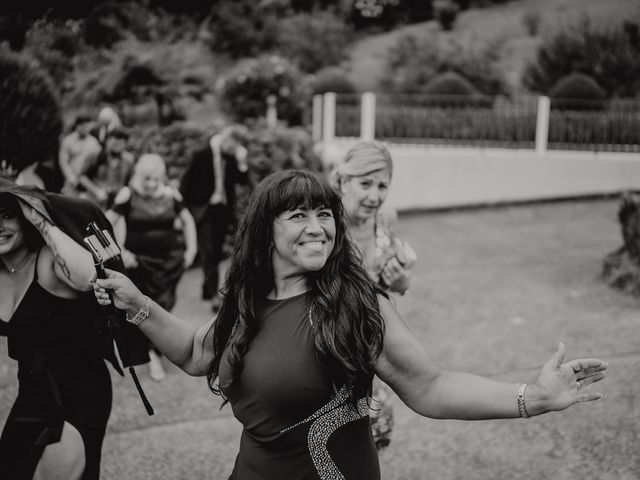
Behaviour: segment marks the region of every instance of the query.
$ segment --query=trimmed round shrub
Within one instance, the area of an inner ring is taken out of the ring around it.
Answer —
[[[31,61],[27,58],[0,49],[0,162],[4,161],[17,172],[34,163],[43,163],[50,160],[56,166],[59,147],[59,141],[63,128],[63,121],[59,101],[54,91],[50,78]]]
[[[312,86],[313,95],[331,92],[342,94],[352,94],[357,93],[357,89],[342,69],[338,67],[327,67],[316,74],[311,86]]]
[[[539,46],[536,59],[527,65],[523,73],[523,85],[532,91],[548,94],[561,78],[574,72],[581,72],[592,77],[607,93],[608,97],[636,97],[640,91],[640,83],[638,73],[640,69],[640,44],[634,36],[633,27],[613,26],[607,30],[597,29],[585,19],[577,24],[560,30],[554,36],[544,39],[543,43]]]
[[[267,102],[267,96],[275,95],[278,119],[296,125],[301,124],[304,112],[310,97],[310,93],[307,83],[299,71],[293,64],[278,56],[263,56],[256,59],[251,59],[242,63],[219,83],[221,102],[222,108],[236,120],[242,122],[248,119],[254,119],[266,116]]]
[[[439,106],[454,105],[465,105],[481,107],[487,107],[491,105],[492,101],[490,98],[480,94],[480,93],[470,81],[455,71],[449,71],[437,75],[430,80],[424,87],[424,93],[434,97],[429,100],[430,104]]]
[[[603,101],[607,96],[605,90],[591,77],[582,73],[575,72],[559,79],[549,92],[554,107],[566,109],[576,109],[580,110],[589,109],[599,109],[603,108]]]
[[[477,89],[465,78],[461,75],[453,71],[450,71],[437,75],[427,83],[424,89],[424,92],[429,95],[451,95],[472,96],[478,94]]]
[[[438,35],[432,34],[419,37],[411,33],[400,37],[386,53],[386,63],[383,76],[380,83],[382,89],[395,93],[425,93],[425,85],[438,74],[454,71],[470,81],[477,90],[486,95],[496,95],[508,91],[499,63],[501,47],[493,41],[477,45],[467,45],[452,37],[442,44]]]

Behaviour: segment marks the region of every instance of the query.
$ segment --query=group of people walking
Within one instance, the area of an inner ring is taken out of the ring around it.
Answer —
[[[111,406],[111,384],[103,359],[113,358],[108,348],[103,348],[104,325],[97,306],[113,305],[126,314],[126,322],[144,334],[155,351],[191,375],[206,376],[210,389],[228,403],[243,427],[238,456],[229,478],[234,480],[299,479],[380,479],[378,451],[388,444],[391,424],[388,407],[379,404],[392,389],[417,414],[437,418],[477,419],[530,417],[601,397],[583,387],[603,379],[607,364],[598,358],[566,361],[563,344],[542,368],[533,384],[500,382],[475,375],[444,370],[415,339],[396,310],[394,297],[408,292],[417,255],[412,247],[395,233],[396,213],[383,205],[392,181],[393,164],[387,147],[374,141],[356,144],[327,176],[300,170],[286,170],[271,174],[255,187],[237,228],[231,260],[223,283],[219,280],[224,238],[233,219],[234,184],[247,180],[246,129],[231,128],[220,131],[194,154],[178,190],[166,183],[166,168],[160,156],[146,153],[132,165],[130,178],[117,189],[108,187],[102,197],[76,201],[3,180],[0,186],[0,333],[9,337],[9,355],[19,362],[19,393],[0,440],[0,464],[10,479],[52,478],[95,479],[99,477],[100,451]],[[107,269],[107,278],[96,280],[94,262],[68,226],[92,216],[105,223],[120,244],[126,270]],[[192,263],[199,250],[204,274],[201,298],[212,300],[215,315],[200,329],[172,314],[179,277]],[[92,191],[77,171],[67,178],[67,186]],[[60,224],[61,209],[71,223]]]

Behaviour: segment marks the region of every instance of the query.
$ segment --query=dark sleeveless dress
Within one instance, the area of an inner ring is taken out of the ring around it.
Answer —
[[[138,288],[166,310],[171,311],[175,305],[177,285],[184,271],[184,256],[185,248],[183,232],[175,227],[177,218],[184,207],[183,203],[172,195],[167,195],[157,198],[149,198],[140,195],[131,189],[131,198],[126,202],[112,205],[112,210],[125,218],[127,229],[125,248],[137,255],[138,267],[129,271],[129,276]]]
[[[222,360],[220,372],[220,384],[231,404],[234,415],[243,425],[239,453],[230,479],[235,480],[364,480],[380,480],[378,457],[369,426],[367,399],[361,399],[356,407],[345,401],[346,396],[344,390],[335,393],[331,382],[317,360],[314,336],[308,313],[309,307],[307,294],[302,294],[283,300],[263,300],[256,308],[259,330],[243,359],[243,366],[240,377],[229,386],[230,370],[226,355]]]
[[[9,356],[18,362],[19,391],[0,438],[0,477],[4,480],[31,480],[45,446],[60,441],[64,421],[68,422],[78,430],[84,443],[86,465],[82,480],[98,480],[100,473],[101,447],[111,409],[112,391],[110,375],[94,341],[93,326],[90,312],[95,312],[93,295],[89,294],[73,299],[57,297],[39,285],[35,269],[33,279],[10,321],[0,321],[0,335],[8,337]]]

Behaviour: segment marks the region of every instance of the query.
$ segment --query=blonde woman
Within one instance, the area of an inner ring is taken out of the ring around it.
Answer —
[[[134,173],[128,186],[124,187],[119,191],[107,216],[112,223],[119,243],[124,246],[123,259],[130,273],[143,292],[169,311],[174,307],[176,299],[176,287],[185,269],[191,265],[197,252],[195,223],[187,208],[183,205],[180,193],[166,182],[166,167],[162,158],[156,154],[145,154],[140,157],[135,166]],[[150,352],[150,373],[153,380],[160,381],[166,376],[158,353],[152,348]]]
[[[393,209],[383,208],[390,186],[393,170],[391,155],[385,146],[380,143],[370,141],[357,143],[334,168],[331,174],[331,183],[341,197],[350,234],[356,245],[371,278],[384,290],[388,292],[403,294],[408,290],[413,266],[417,257],[410,245],[396,237],[394,231],[397,215]],[[376,447],[380,450],[389,444],[393,423],[391,406],[388,401],[388,390],[377,379],[374,383],[370,416],[372,431]]]

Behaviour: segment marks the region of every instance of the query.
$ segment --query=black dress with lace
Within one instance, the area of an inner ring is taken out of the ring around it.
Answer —
[[[82,480],[98,480],[100,473],[101,447],[111,409],[112,391],[110,375],[96,343],[92,315],[95,311],[93,295],[88,294],[72,299],[58,297],[47,291],[38,281],[36,270],[33,279],[10,321],[0,320],[0,335],[8,337],[9,356],[18,362],[19,391],[0,438],[0,477],[4,480],[31,480],[38,462],[46,446],[60,441],[64,421],[70,423],[80,432],[84,445],[86,465]]]
[[[335,393],[331,381],[317,359],[313,330],[309,320],[307,294],[302,294],[283,300],[263,300],[256,308],[259,329],[243,358],[243,367],[238,378],[229,386],[230,368],[225,354],[221,363],[220,382],[233,410],[234,415],[243,425],[239,452],[230,480],[336,480],[380,480],[378,457],[369,426],[367,398],[360,399],[356,407],[346,401],[344,389]]]

